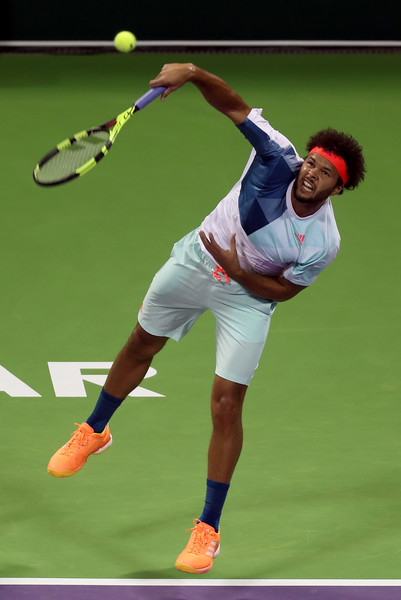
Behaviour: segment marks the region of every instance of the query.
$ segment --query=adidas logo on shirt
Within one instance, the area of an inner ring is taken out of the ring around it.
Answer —
[[[301,246],[302,246],[303,243],[305,239],[305,235],[299,234],[300,233],[295,233],[295,234],[299,241]]]

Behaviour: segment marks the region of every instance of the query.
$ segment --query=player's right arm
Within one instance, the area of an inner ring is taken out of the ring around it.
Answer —
[[[189,81],[193,83],[200,91],[208,103],[217,110],[223,113],[237,125],[242,123],[250,113],[251,109],[235,91],[223,80],[217,76],[202,69],[190,63],[174,63],[164,65],[158,76],[149,82],[151,87],[160,86],[164,86],[168,88],[162,95],[162,101],[171,93]]]
[[[294,284],[283,276],[276,276],[260,275],[241,268],[236,248],[235,234],[231,235],[230,246],[227,250],[223,248],[216,242],[212,233],[206,235],[204,231],[200,231],[199,235],[206,249],[223,269],[228,276],[236,281],[251,293],[271,301],[282,302],[289,300],[302,291],[306,286]]]

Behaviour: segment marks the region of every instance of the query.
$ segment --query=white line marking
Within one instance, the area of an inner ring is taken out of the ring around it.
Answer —
[[[401,579],[372,579],[368,580],[358,579],[293,579],[289,580],[283,579],[209,579],[203,580],[183,579],[78,579],[70,578],[66,579],[60,578],[0,578],[0,586],[5,585],[21,585],[76,586],[119,586],[124,587],[129,586],[133,587],[138,586],[160,586],[164,587],[185,586],[221,586],[236,587],[240,586],[249,587],[268,587],[285,586],[294,587],[298,586],[302,587],[309,586],[317,587],[321,586],[328,587],[333,586],[362,587],[366,586],[373,587],[388,587],[392,586],[401,587]]]

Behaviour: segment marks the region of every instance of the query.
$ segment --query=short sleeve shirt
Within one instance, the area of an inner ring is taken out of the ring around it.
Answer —
[[[299,217],[292,208],[291,193],[293,185],[303,161],[289,140],[273,128],[261,115],[261,109],[253,109],[243,123],[237,127],[253,147],[250,157],[240,179],[201,224],[201,228],[206,234],[213,233],[216,240],[223,248],[229,248],[231,235],[235,233],[239,260],[242,268],[264,275],[282,275],[291,282],[303,286],[311,285],[318,275],[335,257],[339,249],[340,238],[330,197],[315,214],[307,217]],[[207,252],[201,243],[203,251]]]

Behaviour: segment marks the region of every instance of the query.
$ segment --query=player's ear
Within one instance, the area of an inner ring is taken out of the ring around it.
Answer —
[[[344,187],[343,183],[341,182],[336,186],[330,194],[330,196],[339,195],[343,193]]]

